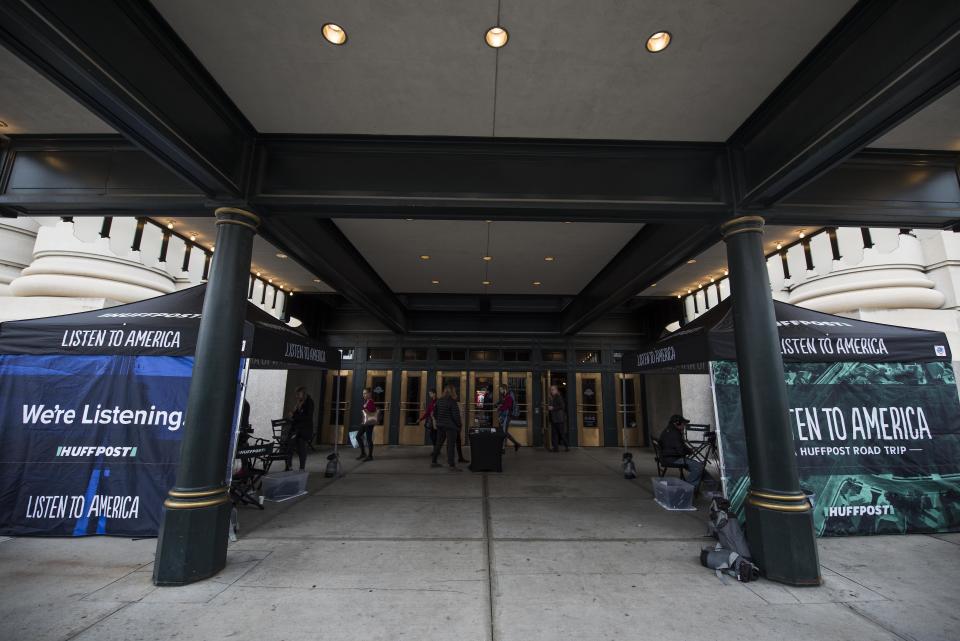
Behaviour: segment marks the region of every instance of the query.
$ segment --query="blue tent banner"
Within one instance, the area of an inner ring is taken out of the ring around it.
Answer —
[[[155,536],[160,524],[163,500],[175,479],[193,362],[192,356],[0,355],[0,484],[0,534],[9,535],[83,536],[97,534],[132,536]]]

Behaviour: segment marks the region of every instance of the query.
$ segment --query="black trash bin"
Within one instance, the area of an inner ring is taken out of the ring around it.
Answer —
[[[494,429],[484,428],[475,428],[468,431],[469,444],[471,449],[469,469],[474,472],[502,472],[502,451],[503,434]]]

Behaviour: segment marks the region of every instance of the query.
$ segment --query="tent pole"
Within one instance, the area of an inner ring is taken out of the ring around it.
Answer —
[[[239,209],[223,207],[216,210],[217,226],[216,247],[203,304],[176,481],[165,500],[152,582],[158,585],[183,585],[213,576],[225,567],[231,505],[223,468],[229,452],[236,399],[236,374],[240,366],[247,288],[254,235],[260,220],[255,214]]]
[[[747,534],[753,554],[762,572],[769,579],[792,585],[818,585],[822,583],[811,507],[800,487],[792,430],[790,422],[779,337],[762,243],[763,218],[759,216],[742,216],[726,222],[721,228],[726,243],[742,408],[751,483],[749,495],[745,505]]]

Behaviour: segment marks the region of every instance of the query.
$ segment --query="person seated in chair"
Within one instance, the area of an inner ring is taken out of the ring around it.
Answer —
[[[687,482],[697,487],[703,471],[703,463],[688,456],[693,453],[684,436],[684,431],[690,422],[681,415],[676,414],[671,416],[667,425],[660,435],[659,439],[661,452],[661,458],[663,462],[672,464],[683,463],[688,473],[685,478]]]

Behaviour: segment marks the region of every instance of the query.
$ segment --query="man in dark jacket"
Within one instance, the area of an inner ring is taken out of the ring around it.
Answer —
[[[444,441],[446,442],[448,464],[450,471],[460,471],[455,462],[455,452],[462,424],[459,405],[457,401],[456,393],[452,385],[447,385],[443,391],[443,395],[437,402],[435,413],[437,428],[439,432],[445,434],[445,438],[438,438],[433,450],[432,459],[432,467],[441,467],[438,461],[441,446]]]
[[[551,385],[548,406],[549,418],[551,425],[551,452],[559,452],[559,444],[562,443],[564,447],[564,451],[569,451],[569,447],[566,439],[566,422],[567,420],[565,400],[561,394],[557,385]]]
[[[314,405],[312,398],[308,395],[305,388],[301,386],[296,389],[296,404],[288,417],[291,419],[290,440],[287,447],[286,470],[291,470],[293,453],[295,448],[299,458],[299,469],[304,471],[306,462],[308,447],[313,435]]]
[[[684,431],[690,421],[675,413],[670,419],[665,429],[661,433],[659,439],[662,460],[666,463],[683,463],[688,471],[686,480],[696,487],[703,472],[703,463],[689,457],[693,453],[684,436]]]

